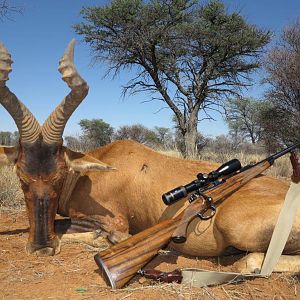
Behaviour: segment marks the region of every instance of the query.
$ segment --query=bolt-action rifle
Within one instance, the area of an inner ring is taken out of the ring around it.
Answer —
[[[288,153],[292,153],[300,144],[297,143],[255,164],[251,164],[242,168],[240,162],[236,159],[229,161],[216,170],[208,174],[198,174],[197,179],[184,186],[180,186],[162,195],[165,204],[169,205],[185,197],[190,194],[188,200],[177,212],[171,219],[167,219],[95,255],[95,260],[100,269],[103,276],[108,284],[113,288],[121,288],[132,278],[138,273],[146,275],[141,269],[164,247],[172,240],[177,243],[183,243],[186,239],[187,226],[194,218],[198,217],[204,221],[213,217],[217,208],[224,199],[239,189],[251,180],[265,171],[272,165],[276,159]],[[148,274],[149,278],[158,277],[167,281],[174,278],[169,278],[167,273],[159,274]],[[175,280],[180,281],[180,277],[176,272],[175,277]]]

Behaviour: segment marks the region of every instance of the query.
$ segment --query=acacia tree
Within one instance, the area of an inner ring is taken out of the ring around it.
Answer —
[[[90,120],[86,119],[81,119],[83,120],[80,120],[79,124],[83,133],[80,137],[81,141],[89,144],[89,148],[91,149],[99,147],[107,144],[111,142],[112,138],[113,132],[114,131],[110,124],[107,123],[101,119],[94,119]]]
[[[225,120],[230,130],[230,134],[234,136],[238,135],[244,139],[249,139],[253,145],[260,141],[262,137],[263,129],[261,118],[262,113],[266,111],[269,106],[265,101],[257,100],[253,98],[245,97],[237,97],[228,100],[226,107]]]
[[[197,128],[200,108],[208,113],[210,109],[215,109],[222,97],[238,93],[239,89],[249,84],[249,74],[259,66],[258,58],[263,46],[269,41],[270,35],[268,31],[260,30],[253,25],[247,24],[243,17],[237,13],[227,13],[223,4],[218,1],[212,1],[204,5],[198,5],[197,1],[185,0],[114,0],[110,5],[99,7],[86,7],[81,10],[84,21],[74,26],[76,32],[84,37],[85,42],[89,44],[95,55],[95,60],[103,60],[110,63],[110,71],[117,72],[124,69],[133,67],[137,74],[124,88],[124,92],[134,93],[144,91],[152,92],[152,99],[161,100],[166,103],[174,113],[184,140],[184,155],[189,156],[194,156],[196,152]]]
[[[289,115],[283,112],[277,105],[273,105],[270,101],[267,106],[260,112],[260,123],[262,127],[262,140],[269,154],[273,153],[282,149],[284,145],[287,145],[292,141],[287,139],[287,137],[293,137],[293,139],[296,143],[296,137],[300,134],[296,132],[294,128],[285,124],[289,124]]]
[[[18,137],[18,132],[12,132],[6,131],[8,132],[2,131],[0,131],[0,145],[11,146],[16,145],[18,141],[19,135]]]
[[[15,13],[20,13],[22,12],[22,8],[15,6],[10,2],[12,1],[6,0],[0,0],[0,20],[4,20],[3,19],[8,17],[10,14]]]
[[[135,124],[133,125],[128,125],[122,126],[116,131],[114,135],[114,139],[119,140],[127,139],[136,141],[143,144],[150,146],[157,146],[160,142],[156,132],[140,124]]]
[[[270,110],[269,115],[272,116],[273,123],[270,119],[266,128],[266,134],[272,137],[276,136],[278,142],[286,144],[299,141],[300,137],[300,66],[300,19],[283,31],[282,37],[279,43],[269,51],[265,63],[265,68],[267,72],[266,80],[270,87],[266,95],[267,99],[273,104],[272,110]]]
[[[160,145],[165,149],[170,149],[174,148],[175,144],[174,134],[170,128],[155,126],[154,129]]]

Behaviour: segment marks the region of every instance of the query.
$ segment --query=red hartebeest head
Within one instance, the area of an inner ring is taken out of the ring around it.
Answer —
[[[12,62],[10,55],[4,46],[0,43],[0,102],[13,118],[18,128],[20,135],[19,145],[15,147],[0,147],[0,163],[12,162],[15,166],[16,172],[20,179],[25,198],[30,227],[29,238],[26,248],[27,252],[48,255],[53,255],[59,252],[59,242],[54,231],[54,221],[58,206],[58,200],[62,189],[62,185],[69,169],[76,171],[110,169],[110,167],[96,159],[80,153],[76,153],[64,147],[62,137],[65,126],[68,120],[77,107],[86,96],[88,92],[88,86],[78,73],[73,62],[75,40],[72,40],[59,63],[59,70],[63,79],[72,90],[55,109],[42,126],[20,100],[12,93],[6,85]]]

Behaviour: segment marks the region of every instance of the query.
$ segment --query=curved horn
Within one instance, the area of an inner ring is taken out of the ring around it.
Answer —
[[[56,108],[48,118],[43,125],[42,129],[42,133],[44,140],[47,144],[60,143],[62,142],[62,137],[64,129],[69,118],[79,105],[86,96],[88,92],[88,86],[85,80],[83,80],[79,74],[76,69],[73,61],[75,40],[73,39],[68,46],[64,54],[59,63],[59,71],[61,74],[63,79],[71,89],[71,91]]]
[[[39,124],[32,114],[22,102],[10,91],[6,85],[6,81],[9,79],[8,74],[12,71],[11,65],[13,62],[10,55],[7,50],[1,42],[0,44],[0,102],[13,118],[18,128],[20,135],[20,139],[22,142],[33,143],[38,139],[41,129]]]

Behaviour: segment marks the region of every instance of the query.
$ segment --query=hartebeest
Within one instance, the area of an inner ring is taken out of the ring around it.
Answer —
[[[101,229],[103,235],[108,236],[111,241],[117,241],[132,233],[140,231],[175,213],[182,203],[177,203],[166,209],[161,199],[163,193],[177,186],[191,181],[197,173],[210,171],[218,165],[201,161],[190,161],[165,156],[132,141],[118,141],[86,154],[73,152],[63,146],[62,135],[68,119],[88,93],[88,85],[80,76],[76,70],[73,61],[74,42],[72,40],[59,64],[59,70],[63,79],[72,90],[68,95],[41,126],[27,108],[6,86],[12,62],[7,50],[1,44],[0,51],[0,102],[14,119],[20,134],[19,146],[11,148],[0,147],[0,163],[14,163],[25,197],[30,226],[29,239],[26,248],[28,253],[52,255],[59,251],[59,241],[55,233],[54,222],[56,213],[70,217],[73,223],[83,228]],[[187,243],[174,246],[184,253],[199,256],[215,256],[220,255],[229,248],[252,252],[265,252],[267,248],[281,205],[288,187],[286,182],[267,176],[262,176],[254,180],[228,198],[221,206],[214,218],[209,221],[194,220],[189,226]],[[300,210],[297,215],[297,219],[285,248],[286,254],[296,254],[300,252]]]

